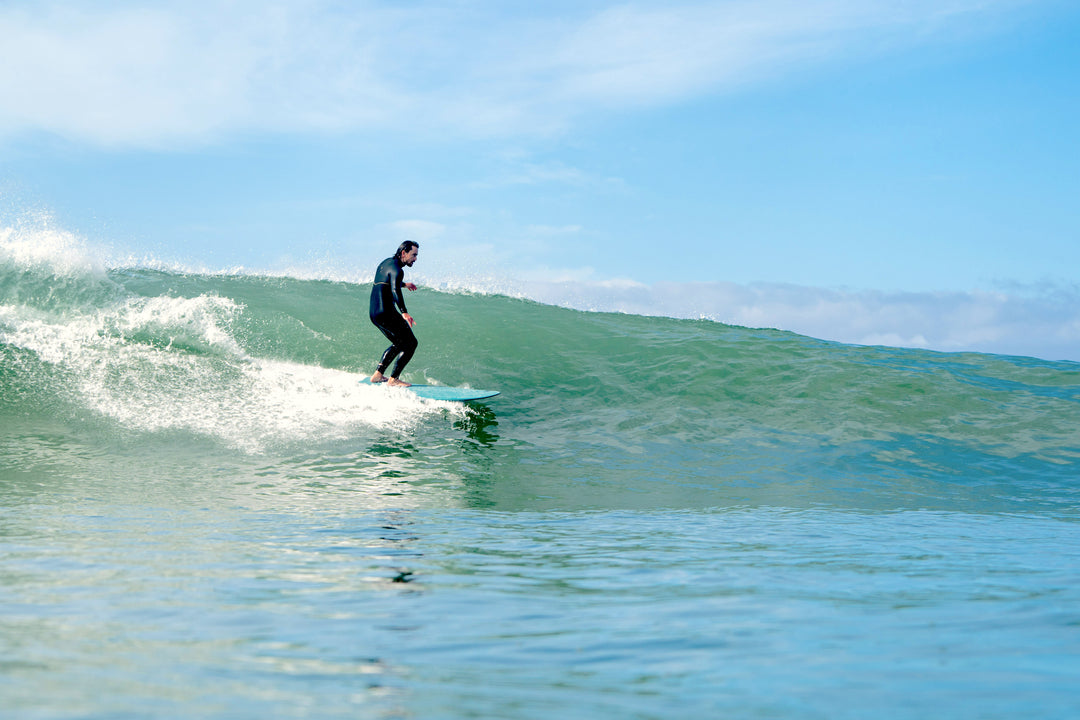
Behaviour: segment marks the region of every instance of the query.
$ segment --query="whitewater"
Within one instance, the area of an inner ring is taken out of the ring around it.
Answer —
[[[19,718],[203,717],[208,718],[674,718],[678,717],[889,718],[1067,718],[1080,711],[1080,364],[1027,357],[841,344],[794,333],[701,319],[576,310],[460,284],[433,283],[408,296],[421,346],[404,377],[415,382],[498,388],[500,397],[474,404],[436,402],[360,383],[386,345],[367,319],[368,279],[322,279],[246,272],[216,273],[103,258],[69,237],[7,233],[0,244],[0,705]]]

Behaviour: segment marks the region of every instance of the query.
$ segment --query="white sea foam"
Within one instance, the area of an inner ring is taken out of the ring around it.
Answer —
[[[206,295],[193,298],[133,298],[115,307],[73,317],[53,318],[10,305],[0,306],[0,343],[30,351],[55,370],[56,392],[92,412],[108,417],[126,429],[140,431],[184,431],[211,437],[245,452],[260,452],[275,446],[343,439],[372,430],[390,431],[408,428],[425,417],[444,412],[464,412],[459,405],[422,401],[409,393],[361,385],[356,374],[308,365],[248,357],[229,332],[229,321],[241,308],[227,299]]]

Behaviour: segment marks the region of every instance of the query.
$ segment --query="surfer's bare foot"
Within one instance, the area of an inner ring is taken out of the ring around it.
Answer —
[[[387,382],[389,386],[398,387],[408,387],[412,384],[400,380],[396,378],[391,377]]]
[[[374,384],[387,382],[388,380],[381,372],[377,371],[371,376],[370,383]]]

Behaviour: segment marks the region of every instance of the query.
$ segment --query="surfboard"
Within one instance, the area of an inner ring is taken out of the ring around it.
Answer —
[[[406,388],[387,388],[395,390],[399,389],[408,391],[422,398],[437,400],[463,402],[486,399],[500,394],[500,391],[420,384],[413,384]],[[359,383],[371,385],[370,378],[365,377]]]

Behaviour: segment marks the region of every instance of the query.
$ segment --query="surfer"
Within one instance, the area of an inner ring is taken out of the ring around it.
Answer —
[[[416,290],[415,284],[403,282],[405,265],[410,267],[416,262],[419,244],[410,240],[401,243],[395,255],[383,261],[377,269],[371,294],[369,315],[372,322],[390,341],[391,345],[384,353],[371,379],[372,384],[386,382],[391,386],[407,387],[411,384],[400,380],[400,375],[416,350],[418,342],[411,329],[416,323],[407,310],[403,299],[402,286],[412,291]],[[383,375],[396,356],[397,361],[389,378]]]

